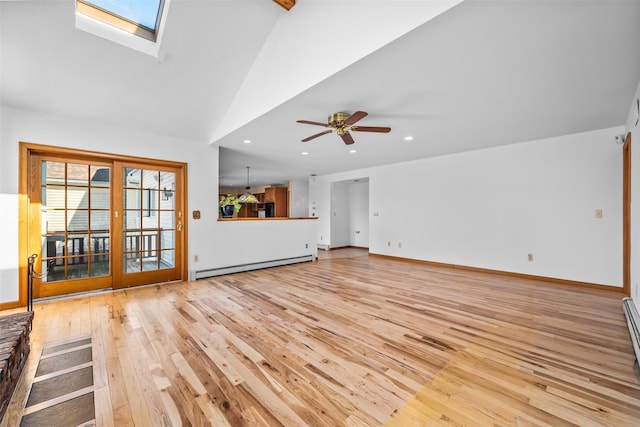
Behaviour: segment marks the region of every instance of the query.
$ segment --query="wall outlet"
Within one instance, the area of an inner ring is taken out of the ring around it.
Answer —
[[[195,263],[199,262],[199,255],[194,255],[194,261]]]
[[[531,253],[530,252],[527,256],[527,258],[529,262],[533,262],[533,254]]]
[[[402,243],[400,242],[398,242],[398,248],[401,248],[402,247]]]
[[[308,243],[305,243],[305,248],[308,248]]]
[[[603,218],[603,210],[601,209],[596,209],[595,212],[595,218],[599,219]]]
[[[388,248],[389,247],[391,246],[391,242],[389,240],[387,243]]]

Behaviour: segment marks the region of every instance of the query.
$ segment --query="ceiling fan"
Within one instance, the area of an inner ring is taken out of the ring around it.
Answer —
[[[363,111],[357,111],[352,114],[341,112],[335,113],[329,116],[328,123],[323,123],[304,120],[297,120],[298,123],[308,124],[326,127],[330,129],[324,131],[303,139],[302,142],[306,142],[318,137],[335,131],[341,137],[345,144],[349,145],[355,142],[349,132],[369,132],[388,133],[392,128],[387,127],[358,126],[354,124],[369,114]]]

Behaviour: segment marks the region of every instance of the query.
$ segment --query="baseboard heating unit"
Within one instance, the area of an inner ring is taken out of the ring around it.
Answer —
[[[311,254],[301,256],[265,261],[215,268],[203,270],[199,270],[195,272],[195,280],[200,279],[217,276],[266,268],[312,261],[315,261],[315,255]]]
[[[623,299],[623,307],[629,330],[631,339],[636,357],[635,365],[636,373],[638,374],[640,354],[640,317],[632,298],[627,297]]]

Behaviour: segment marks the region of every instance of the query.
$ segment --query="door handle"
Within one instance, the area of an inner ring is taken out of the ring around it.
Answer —
[[[183,225],[181,221],[179,221],[176,226],[176,230],[178,231],[182,231]]]

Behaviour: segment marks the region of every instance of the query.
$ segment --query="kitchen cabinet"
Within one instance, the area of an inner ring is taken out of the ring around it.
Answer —
[[[273,213],[272,217],[288,217],[289,212],[288,205],[288,187],[266,187],[264,193],[254,193],[254,196],[258,199],[259,203],[241,203],[242,207],[238,213],[237,218],[256,218],[260,216],[259,212],[262,211]],[[266,204],[272,205],[267,208]]]
[[[266,187],[264,195],[264,204],[271,203],[275,204],[273,209],[274,217],[288,217],[289,212],[288,205],[288,187]]]

